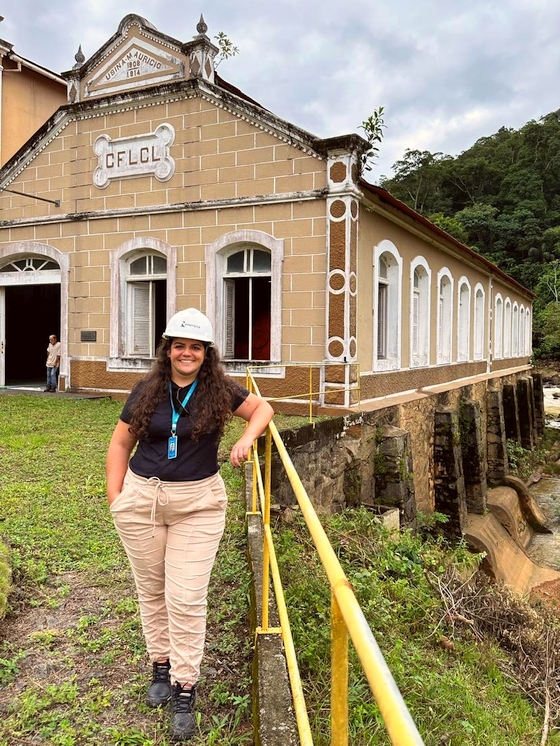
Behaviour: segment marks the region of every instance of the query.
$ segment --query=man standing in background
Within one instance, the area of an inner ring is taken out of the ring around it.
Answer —
[[[57,388],[60,360],[61,343],[57,340],[57,336],[53,334],[49,338],[49,344],[47,350],[46,370],[47,372],[47,384],[44,392],[56,392]]]

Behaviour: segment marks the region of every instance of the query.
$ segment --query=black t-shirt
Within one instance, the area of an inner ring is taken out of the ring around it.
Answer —
[[[155,476],[164,481],[195,481],[214,475],[218,470],[218,444],[216,440],[216,432],[202,434],[197,441],[192,439],[192,432],[196,419],[196,407],[201,395],[199,388],[195,390],[183,411],[178,401],[182,402],[189,390],[189,386],[180,389],[172,382],[172,395],[175,408],[180,415],[177,425],[177,457],[172,459],[168,459],[168,442],[171,434],[172,410],[169,395],[157,406],[151,419],[146,437],[140,440],[129,464],[131,469],[135,474],[147,478]],[[235,411],[245,400],[249,394],[248,390],[234,382],[234,394],[230,411]],[[130,423],[132,410],[137,389],[134,390],[127,401],[119,418],[126,423]]]

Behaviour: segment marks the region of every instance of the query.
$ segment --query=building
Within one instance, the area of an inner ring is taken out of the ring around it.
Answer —
[[[361,174],[361,161],[368,144],[356,134],[321,139],[279,118],[220,77],[214,68],[218,49],[210,40],[202,17],[193,40],[184,43],[162,33],[138,15],[126,15],[113,36],[87,61],[79,52],[74,67],[64,74],[68,99],[1,168],[0,193],[0,385],[42,379],[48,335],[56,332],[62,341],[61,390],[101,391],[123,397],[140,375],[148,370],[167,317],[192,305],[206,312],[215,326],[217,342],[231,374],[244,377],[247,364],[257,369],[263,395],[296,399],[311,386],[317,403],[350,410],[395,394],[527,370],[531,348],[531,294],[502,271],[378,187],[368,183]]]
[[[67,99],[67,88],[65,80],[59,75],[16,54],[11,44],[0,38],[0,167],[6,162]]]

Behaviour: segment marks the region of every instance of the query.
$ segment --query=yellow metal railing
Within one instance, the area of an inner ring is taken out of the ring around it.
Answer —
[[[299,736],[302,746],[313,746],[313,742],[281,580],[270,525],[272,440],[275,445],[331,586],[331,682],[336,681],[336,686],[331,686],[331,746],[348,746],[349,731],[348,704],[348,638],[351,639],[383,719],[392,744],[396,746],[422,746],[423,741],[413,721],[358,602],[282,441],[275,424],[271,422],[266,432],[264,462],[264,481],[255,443],[252,456],[253,473],[252,513],[261,512],[264,532],[261,623],[256,633],[281,633],[284,645]],[[268,618],[269,588],[271,576],[281,628],[270,628]],[[259,394],[258,388],[252,374],[248,372],[248,387]]]
[[[309,421],[313,422],[313,406],[329,406],[329,397],[337,396],[354,393],[356,396],[352,403],[353,406],[359,405],[361,393],[360,384],[360,369],[358,363],[324,362],[320,363],[282,363],[247,367],[247,372],[253,381],[255,374],[281,369],[308,369],[308,387],[301,393],[296,394],[291,391],[289,396],[266,397],[269,402],[299,400],[308,401]],[[345,369],[345,374],[348,378],[348,385],[343,385],[341,381],[326,382],[326,371],[330,368]],[[315,388],[314,383],[318,377],[318,389]]]

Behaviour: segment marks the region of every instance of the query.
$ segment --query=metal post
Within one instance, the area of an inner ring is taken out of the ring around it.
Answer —
[[[270,567],[270,552],[268,543],[265,539],[263,546],[263,578],[262,601],[262,619],[261,623],[263,631],[266,632],[269,624],[269,589]],[[263,526],[265,534],[270,530],[270,473],[271,435],[270,428],[267,428],[266,445],[266,453],[267,459],[265,465],[265,486],[264,505],[261,506],[263,513]],[[255,453],[255,463],[258,463],[258,457]]]
[[[331,746],[348,746],[349,731],[348,724],[348,632],[335,595],[331,592]]]

